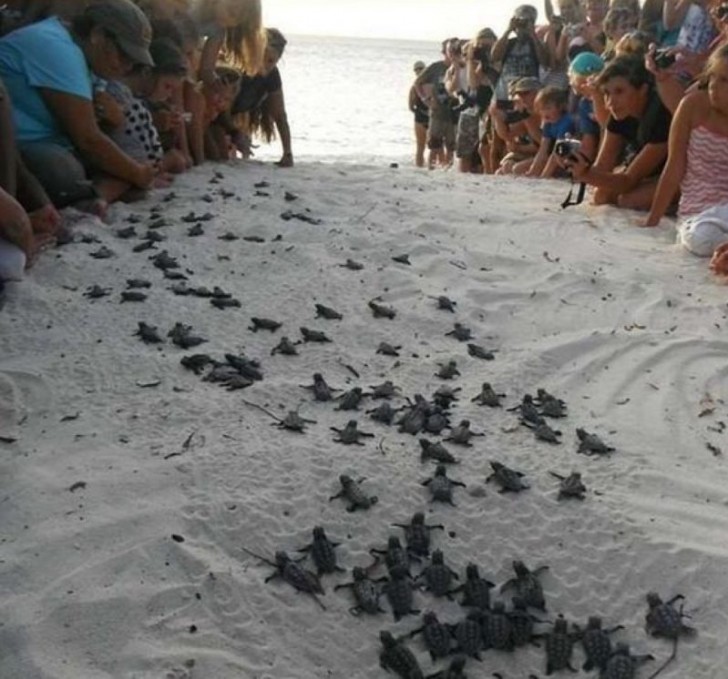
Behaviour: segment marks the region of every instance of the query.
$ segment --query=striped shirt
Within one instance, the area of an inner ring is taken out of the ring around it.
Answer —
[[[713,206],[728,203],[728,137],[711,131],[701,125],[691,131],[688,147],[686,172],[681,183],[681,196],[678,213],[680,217],[697,214]]]

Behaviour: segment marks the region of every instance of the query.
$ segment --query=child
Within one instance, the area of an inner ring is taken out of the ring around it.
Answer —
[[[542,135],[538,151],[529,167],[525,169],[525,175],[530,177],[553,178],[560,166],[553,152],[555,144],[558,140],[569,138],[576,133],[576,125],[574,120],[567,110],[568,92],[554,87],[545,87],[537,95],[535,99],[535,108],[540,116]],[[514,173],[519,174],[518,170],[514,168]]]
[[[595,100],[598,105],[604,106],[604,100],[593,84],[594,79],[603,69],[605,65],[600,56],[590,52],[584,52],[576,57],[570,64],[569,72],[570,84],[573,91],[579,98],[577,106],[577,129],[581,144],[580,152],[592,162],[596,157],[601,136],[601,126],[595,115]],[[608,111],[604,119],[608,119]]]
[[[710,256],[723,243],[728,242],[728,185],[725,180],[728,170],[728,45],[724,45],[712,54],[706,67],[707,90],[698,90],[685,97],[677,109],[670,133],[668,162],[664,169],[645,226],[656,226],[667,210],[680,188],[681,194],[678,212],[681,221],[678,227],[679,241],[690,251],[699,256]],[[728,274],[728,261],[721,255],[718,273]]]

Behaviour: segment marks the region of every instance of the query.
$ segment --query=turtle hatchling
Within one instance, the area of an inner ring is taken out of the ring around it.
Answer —
[[[493,471],[491,475],[486,478],[486,484],[492,480],[496,482],[500,487],[499,493],[512,492],[518,492],[531,488],[523,482],[524,474],[508,467],[497,461],[491,461],[490,464]]]
[[[139,337],[144,343],[160,343],[164,342],[163,338],[159,334],[156,326],[149,325],[144,322],[138,322],[138,329],[135,335]]]
[[[380,342],[376,351],[376,354],[386,355],[388,356],[399,357],[399,352],[402,348],[401,344],[396,346],[386,342]]]
[[[490,361],[495,359],[495,355],[493,351],[487,350],[481,346],[470,342],[467,346],[468,350],[468,354],[473,357],[478,359]]]
[[[395,621],[399,621],[402,617],[412,614],[419,614],[419,610],[413,608],[414,600],[412,581],[407,568],[400,566],[395,566],[389,572],[389,577],[384,586],[383,590],[390,604]]]
[[[338,434],[338,438],[335,438],[334,441],[347,445],[365,445],[359,440],[364,437],[371,438],[375,435],[358,430],[358,425],[356,420],[349,420],[344,429],[339,429],[334,427],[330,427],[331,430]]]
[[[398,255],[391,258],[394,262],[400,263],[408,265],[412,265],[409,259],[409,254],[400,254],[402,255]]]
[[[482,627],[483,613],[480,611],[470,611],[465,618],[455,625],[453,632],[457,645],[457,652],[481,660],[480,652],[483,650],[484,644],[483,625]]]
[[[294,355],[299,355],[296,346],[290,341],[288,337],[283,336],[280,341],[271,351],[271,355],[279,354],[291,356]]]
[[[391,525],[401,528],[405,531],[405,536],[407,547],[409,553],[418,556],[428,556],[430,544],[430,532],[433,530],[444,530],[443,524],[427,525],[425,522],[425,516],[423,512],[418,512],[413,515],[409,524],[401,524],[395,523]]]
[[[433,394],[432,399],[434,404],[446,410],[450,408],[451,404],[458,401],[458,394],[462,389],[459,387],[453,387],[446,385],[441,385]]]
[[[573,652],[574,639],[573,635],[568,629],[568,622],[560,615],[554,622],[553,629],[545,637],[545,648],[547,661],[546,668],[546,675],[550,675],[555,671],[566,669],[576,672],[577,671],[571,664],[571,660]]]
[[[392,634],[383,630],[380,634],[380,640],[382,645],[382,649],[380,653],[380,666],[384,669],[393,672],[403,679],[414,679],[421,678],[423,675],[416,658],[412,652],[406,647],[402,641],[394,638]]]
[[[348,610],[353,615],[358,615],[363,612],[371,614],[386,613],[381,607],[379,601],[381,594],[380,589],[374,581],[368,575],[367,569],[356,566],[352,570],[353,580],[351,583],[344,583],[336,585],[333,589],[336,591],[343,588],[351,588],[357,604]]]
[[[560,431],[552,429],[541,417],[538,422],[532,423],[528,421],[522,420],[521,424],[531,429],[537,439],[553,444],[560,444],[561,442],[560,438],[562,434]]]
[[[334,410],[345,411],[358,410],[358,407],[363,398],[363,390],[359,387],[355,387],[336,398],[340,402]]]
[[[341,475],[339,479],[342,489],[339,493],[329,498],[329,501],[343,497],[348,501],[347,511],[352,512],[358,509],[368,509],[379,501],[377,496],[367,496],[359,486],[365,479],[361,479],[357,482],[347,475]]]
[[[147,299],[147,295],[139,290],[135,290],[126,290],[121,292],[121,303],[128,302],[143,302]]]
[[[399,409],[394,409],[389,402],[385,401],[376,408],[367,411],[371,418],[371,419],[387,425],[391,425]]]
[[[224,298],[217,296],[213,296],[210,300],[210,304],[219,310],[223,310],[229,308],[241,308],[241,303],[238,299],[232,298]]]
[[[282,323],[267,318],[253,317],[251,319],[252,325],[248,327],[252,332],[256,332],[259,330],[267,330],[273,332],[277,331],[281,327]]]
[[[572,472],[568,477],[551,471],[549,473],[560,481],[558,499],[573,498],[583,500],[588,488],[583,484],[580,472]]]
[[[527,607],[524,601],[519,597],[512,597],[512,609],[508,614],[512,629],[512,639],[514,647],[521,647],[531,643],[538,646],[534,639],[534,623],[541,622],[527,611]]]
[[[481,577],[477,565],[473,563],[469,563],[466,567],[465,580],[454,592],[463,591],[462,606],[474,608],[484,611],[490,609],[490,591],[495,585],[495,584]]]
[[[390,399],[397,394],[397,389],[391,380],[388,380],[378,385],[374,385],[369,387],[372,391],[367,394],[366,395],[373,399]]]
[[[410,555],[403,547],[397,536],[389,536],[386,549],[382,549],[370,548],[370,553],[375,559],[375,563],[378,563],[380,555],[384,556],[387,569],[389,573],[395,568],[402,567],[409,572]]]
[[[432,298],[436,300],[438,309],[448,311],[455,313],[457,303],[444,295],[437,296]]]
[[[313,385],[302,385],[302,388],[312,391],[315,400],[323,402],[330,401],[333,399],[333,392],[337,390],[331,388],[327,383],[321,373],[315,373],[313,376]]]
[[[449,380],[461,375],[457,367],[457,363],[455,360],[451,360],[445,364],[439,364],[438,362],[439,370],[435,374],[438,378],[445,380]]]
[[[82,294],[86,297],[90,299],[98,299],[109,295],[110,289],[108,288],[103,288],[97,284],[95,284],[89,288]]]
[[[624,628],[620,625],[608,630],[603,628],[601,617],[595,616],[591,616],[588,620],[586,628],[582,630],[576,625],[574,625],[577,635],[583,647],[586,659],[582,669],[587,672],[597,669],[603,672],[612,654],[612,644],[610,636],[614,632]]]
[[[199,376],[208,365],[214,365],[215,361],[207,354],[192,354],[194,355],[184,356],[180,361],[181,365],[187,369],[192,371]]]
[[[400,432],[416,435],[424,428],[427,418],[427,413],[429,409],[429,405],[425,399],[419,394],[415,394],[413,404],[410,400],[410,406],[406,408],[404,413],[397,422]]]
[[[481,615],[484,615],[483,624],[483,632],[486,648],[497,650],[502,650],[509,651],[513,649],[512,630],[512,626],[510,618],[505,609],[505,604],[501,601],[494,602],[490,611],[486,611]]]
[[[115,230],[116,237],[122,239],[128,239],[136,236],[137,234],[135,227],[132,225],[127,227]]]
[[[679,608],[675,608],[675,603],[684,599],[684,596],[679,594],[664,603],[657,593],[651,591],[646,597],[649,608],[645,618],[645,631],[651,636],[664,638],[672,640],[672,651],[670,655],[657,672],[653,673],[652,678],[666,668],[676,658],[679,639],[683,636],[695,635],[697,630],[684,624],[683,620],[686,616],[683,611],[683,604],[681,603]]]
[[[615,451],[615,448],[607,445],[595,434],[588,433],[588,432],[581,428],[577,428],[576,432],[579,442],[579,444],[577,452],[588,455],[597,454],[607,454]]]
[[[471,401],[491,408],[501,407],[501,399],[507,395],[500,393],[496,393],[489,382],[483,382],[480,393],[475,396]]]
[[[313,330],[301,326],[300,331],[304,342],[309,343],[309,342],[316,343],[329,343],[333,341],[326,336],[325,332]]]
[[[115,255],[114,251],[105,246],[101,246],[99,249],[91,253],[90,252],[90,256],[96,259],[105,259],[114,257]]]
[[[290,558],[286,552],[278,551],[275,555],[275,562],[271,564],[276,568],[275,572],[265,579],[266,583],[278,578],[282,579],[299,591],[310,594],[321,608],[326,611],[325,605],[318,599],[317,594],[323,594],[325,593],[317,575],[311,572],[306,570]],[[257,558],[261,558],[254,554]]]
[[[305,547],[298,550],[300,552],[309,554],[317,568],[319,577],[323,574],[328,574],[336,572],[345,572],[345,569],[338,567],[335,549],[341,543],[336,543],[329,540],[326,535],[323,527],[317,525],[313,530],[313,541]]]
[[[372,300],[368,304],[369,307],[373,314],[374,318],[381,318],[394,319],[396,316],[396,310],[391,307],[379,304]]]
[[[431,561],[422,571],[419,577],[425,584],[425,589],[429,591],[436,597],[446,596],[451,599],[450,587],[454,579],[459,579],[458,574],[444,563],[444,556],[441,550],[437,549],[432,552]]]
[[[520,404],[508,409],[510,411],[515,411],[519,412],[522,422],[533,424],[537,424],[542,421],[541,415],[530,394],[525,394]]]
[[[430,675],[428,675],[426,679],[467,679],[467,676],[464,671],[467,659],[464,655],[456,655],[451,661],[450,665],[445,669]]]
[[[429,488],[431,496],[431,501],[444,502],[456,507],[453,501],[453,488],[457,486],[466,487],[466,484],[461,482],[450,479],[447,475],[447,470],[444,464],[438,464],[434,476],[420,483]]]
[[[631,654],[629,645],[625,643],[621,642],[616,644],[615,649],[607,662],[605,667],[600,674],[599,679],[635,679],[638,667],[643,663],[655,659],[651,654],[636,656]],[[651,679],[664,669],[665,665],[654,673],[653,672],[650,678]]]
[[[567,409],[564,402],[553,398],[541,401],[540,406],[541,415],[551,418],[563,418],[567,416]]]
[[[419,440],[421,448],[421,461],[431,460],[437,462],[445,464],[456,464],[460,462],[446,449],[442,443],[438,442],[435,443],[423,438]]]
[[[260,369],[260,363],[255,359],[250,359],[243,355],[237,355],[229,353],[225,353],[225,358],[229,365],[233,367],[243,376],[254,381],[263,381],[263,375]]]
[[[462,342],[466,342],[472,339],[472,333],[470,329],[459,322],[455,322],[453,328],[454,329],[444,334],[447,336],[451,336],[458,340]]]
[[[434,406],[430,410],[426,418],[424,427],[425,431],[432,434],[439,435],[442,431],[450,426],[450,422],[448,414],[444,412],[442,408],[438,406]]]
[[[168,251],[164,250],[150,258],[154,266],[162,270],[180,268],[176,258],[169,255]]]
[[[471,438],[484,436],[484,433],[475,433],[470,428],[470,420],[462,420],[457,426],[452,428],[450,436],[443,440],[447,441],[451,441],[456,444],[470,447],[472,445],[470,442]]]
[[[316,318],[320,317],[329,320],[343,320],[343,315],[334,309],[321,304],[316,303],[315,306],[316,314]]]
[[[428,611],[423,614],[423,626],[410,632],[409,636],[413,637],[418,634],[422,634],[425,646],[428,651],[433,662],[440,658],[445,658],[450,653],[451,645],[451,633],[449,625],[440,622],[435,613],[431,611]]]
[[[364,269],[364,265],[354,260],[349,258],[344,262],[346,263],[337,265],[342,268],[346,268],[350,270],[357,271]]]
[[[127,288],[132,289],[147,289],[152,287],[151,281],[144,279],[136,278],[126,279]]]
[[[171,338],[173,343],[183,349],[189,349],[208,341],[206,339],[192,334],[193,326],[188,326],[178,322],[174,326],[168,333],[167,336]]]
[[[517,595],[525,602],[527,606],[546,611],[543,589],[538,578],[539,574],[548,569],[548,566],[542,566],[532,571],[527,567],[523,561],[517,560],[512,562],[515,573],[515,577],[506,582],[501,588],[501,592],[511,587],[515,589]]]
[[[315,424],[316,420],[306,419],[302,417],[295,411],[290,411],[284,418],[279,420],[274,426],[291,431],[303,433],[305,432],[305,428],[307,424]]]

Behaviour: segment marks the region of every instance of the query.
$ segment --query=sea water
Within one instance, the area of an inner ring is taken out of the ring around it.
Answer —
[[[419,59],[429,64],[439,58],[440,44],[431,42],[330,37],[296,36],[288,36],[289,41],[285,54],[279,65],[290,126],[292,131],[294,156],[297,160],[353,163],[414,162],[414,119],[408,108],[408,94],[414,80],[413,63]],[[256,157],[266,160],[280,155],[280,143],[276,140],[268,148],[264,145],[256,151]]]

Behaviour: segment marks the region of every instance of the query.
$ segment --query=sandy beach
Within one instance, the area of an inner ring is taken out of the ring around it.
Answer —
[[[305,164],[288,171],[255,164],[199,167],[141,204],[114,207],[110,225],[87,219],[76,224],[76,242],[46,253],[22,283],[7,286],[0,324],[0,679],[360,679],[387,676],[379,666],[379,631],[404,634],[420,626],[419,615],[395,623],[383,596],[384,615],[353,617],[351,592],[332,588],[351,579],[351,568],[370,564],[369,548],[381,548],[417,510],[446,528],[432,537],[460,578],[471,560],[499,587],[512,576],[512,560],[550,567],[541,577],[550,620],[560,613],[583,626],[589,615],[602,615],[607,626],[624,625],[614,638],[656,658],[637,675],[646,678],[671,653],[670,641],[649,638],[644,629],[647,591],[683,596],[697,636],[684,640],[663,679],[720,679],[728,663],[728,496],[726,288],[711,277],[706,264],[673,245],[673,229],[636,229],[635,215],[608,208],[558,208],[568,188],[564,183],[422,172],[407,168]],[[365,411],[379,404],[367,397],[358,412],[341,412],[302,389],[316,371],[341,390],[393,381],[401,392],[392,405],[447,385],[462,389],[451,409],[453,424],[468,418],[480,436],[468,447],[446,444],[461,461],[447,472],[468,487],[455,489],[454,504],[432,503],[423,482],[436,468],[421,461],[418,438],[371,420]],[[324,526],[347,573],[323,576],[325,611],[280,580],[263,583],[273,569],[243,551],[243,546],[268,557],[308,545],[315,525]],[[551,424],[563,432],[561,446],[538,441],[514,413],[471,403],[485,380],[505,395],[506,408],[541,386],[566,401],[569,416]],[[181,357],[202,352],[221,360],[226,352],[260,360],[263,380],[232,392],[179,365]],[[492,651],[468,665],[468,677],[545,677],[544,649],[531,647],[510,654]],[[189,286],[219,287],[240,301],[240,307],[216,309],[207,297],[179,296],[149,258],[164,250],[177,259]],[[366,479],[361,486],[380,500],[370,510],[348,513],[337,494],[339,474]],[[494,459],[524,473],[531,489],[507,495],[486,480]],[[417,591],[414,605],[455,623],[465,615],[458,603]],[[300,343],[297,357],[270,353],[284,335],[298,342],[301,326],[326,332],[331,344]],[[579,470],[588,489],[585,500],[558,500],[558,482],[548,472],[568,473]],[[577,426],[602,436],[617,452],[602,457],[577,454]],[[466,344],[446,335],[457,321],[471,328],[475,342],[496,353],[492,362],[469,357]],[[314,421],[303,434],[278,429],[273,418],[244,400],[284,417],[291,409]],[[353,419],[374,436],[353,447],[334,442],[334,431]],[[175,346],[165,335],[179,321],[208,341],[187,351]],[[144,302],[119,301],[132,277],[150,281]],[[448,665],[431,662],[419,637],[408,643],[427,675]],[[133,252],[151,222],[162,218],[155,249]],[[140,321],[157,327],[165,342],[147,345],[134,335]],[[268,317],[284,324],[277,332],[250,331],[251,317]],[[367,302],[377,298],[398,312],[394,319],[374,318]],[[461,375],[448,383],[435,376],[439,364],[455,359]],[[316,302],[341,311],[343,320],[315,318]],[[191,237],[189,213],[214,215]],[[399,358],[374,353],[382,341],[401,346]],[[455,314],[437,309],[438,294],[457,301]],[[96,283],[110,293],[96,300],[83,295]],[[138,235],[122,240],[115,232],[131,225]],[[104,245],[114,252],[107,260],[90,256]],[[364,265],[358,272],[341,266],[349,257]],[[584,653],[577,647],[573,664],[581,668]],[[410,265],[391,260],[407,253]]]

